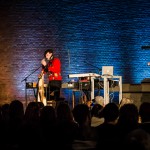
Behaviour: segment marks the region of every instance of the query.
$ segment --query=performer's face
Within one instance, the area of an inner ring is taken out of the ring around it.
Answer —
[[[52,55],[52,53],[48,53],[50,52],[46,53],[46,59],[49,60],[50,60],[50,59]]]

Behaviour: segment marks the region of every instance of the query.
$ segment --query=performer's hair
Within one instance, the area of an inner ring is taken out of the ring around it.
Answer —
[[[53,49],[47,49],[44,53],[44,57],[46,57],[46,55],[49,51],[49,53],[53,53]]]

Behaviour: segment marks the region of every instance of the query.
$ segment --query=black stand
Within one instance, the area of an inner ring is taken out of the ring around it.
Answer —
[[[25,96],[26,106],[26,108],[28,104],[27,97],[27,88],[26,84],[27,86],[27,81],[28,77],[29,77],[40,68],[42,67],[40,66],[37,68],[27,76],[20,82],[26,81],[25,82]]]
[[[91,66],[93,66],[93,67],[98,69],[99,74],[101,74],[99,73],[103,70],[99,68],[100,67],[95,66],[90,63],[86,61],[85,62],[85,63]]]

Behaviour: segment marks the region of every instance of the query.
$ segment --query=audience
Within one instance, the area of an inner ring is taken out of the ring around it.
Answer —
[[[39,103],[35,102],[31,102],[27,105],[24,116],[23,133],[21,147],[21,149],[33,149],[33,148],[35,149],[42,148],[42,137],[41,133],[42,135],[40,128],[40,118],[41,106],[40,108]],[[23,142],[27,141],[26,142],[26,143]]]
[[[121,103],[120,101],[119,107],[123,106],[124,104],[128,104],[133,103],[133,99],[127,98],[123,97],[125,98],[122,98]]]
[[[118,129],[120,130],[119,133],[124,136],[125,136],[130,132],[135,129],[139,127],[139,123],[138,122],[139,118],[139,114],[138,109],[136,105],[132,103],[127,103],[129,104],[124,104],[124,105],[120,107],[120,111],[118,120],[117,125]]]
[[[8,127],[7,142],[8,142],[7,147],[8,145],[7,149],[18,149],[20,148],[20,144],[22,139],[21,138],[23,133],[22,130],[23,124],[24,110],[23,103],[21,101],[17,100],[14,100],[10,103],[9,108],[9,116]]]
[[[122,145],[122,150],[135,150],[133,149],[140,150],[150,150],[150,134],[145,131],[145,130],[140,129],[136,129],[132,131],[127,135],[126,139],[125,137],[124,145]]]
[[[58,140],[56,134],[56,128],[57,130],[56,125],[57,125],[56,122],[57,118],[56,117],[56,112],[53,106],[45,106],[41,109],[40,118],[40,125],[42,137],[41,139],[42,141],[40,142],[44,143],[42,145],[44,146],[42,146],[43,148],[41,149],[45,149],[51,145],[51,149],[55,147],[56,144],[57,146],[57,142]]]
[[[126,150],[130,150],[134,149],[139,150],[150,150],[150,102],[142,102],[138,110],[137,106],[133,102],[128,99],[125,99],[118,105],[112,102],[104,106],[100,104],[104,101],[101,100],[96,102],[102,102],[100,103],[95,103],[91,108],[86,104],[77,104],[72,110],[69,104],[64,101],[60,102],[57,107],[45,106],[41,103],[37,102],[30,102],[24,110],[22,102],[18,100],[14,100],[9,104],[3,104],[0,108],[0,120],[1,134],[0,138],[1,142],[1,150],[10,149],[15,150],[22,149],[20,150],[29,149],[55,149],[78,150],[99,150],[112,149],[119,150],[121,149]],[[139,123],[139,116],[141,121]]]
[[[91,127],[96,127],[104,122],[104,119],[102,111],[103,110],[103,106],[99,104],[94,104],[94,105],[91,109]]]
[[[140,128],[141,128],[150,134],[150,102],[143,102],[140,106],[139,110],[139,114],[141,119]]]
[[[117,144],[121,147],[123,144],[124,146],[124,142],[130,132],[139,128],[139,121],[138,123],[139,118],[139,114],[138,109],[136,105],[132,103],[129,103],[125,104],[120,107],[120,111],[118,121],[117,123],[118,133],[119,138],[118,143],[120,144]]]
[[[116,126],[117,120],[119,116],[119,109],[118,105],[117,105],[114,103],[110,103],[106,104],[102,111],[103,111],[104,121],[104,123],[103,123],[97,127],[97,147],[96,145],[97,150],[99,149],[103,150],[108,149],[114,149],[118,148],[116,147],[118,143],[117,127]]]
[[[78,131],[78,127],[79,127],[78,123],[74,120],[73,114],[70,107],[69,108],[69,104],[63,101],[61,102],[60,102],[56,109],[57,121],[56,138],[58,139],[56,139],[59,144],[56,144],[55,149],[60,149],[71,150],[72,148],[72,144],[77,135]]]
[[[81,149],[85,149],[89,150],[88,149],[92,150],[95,149],[96,142],[95,141],[95,131],[94,133],[91,127],[91,114],[89,106],[85,104],[78,104],[74,107],[73,111],[73,115],[76,122],[78,123],[79,127],[77,136],[73,143],[73,150],[79,150],[77,149],[83,150]]]

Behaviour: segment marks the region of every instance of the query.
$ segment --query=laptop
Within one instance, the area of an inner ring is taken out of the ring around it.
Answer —
[[[114,68],[113,66],[102,66],[102,75],[113,76],[113,72]]]

